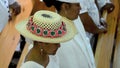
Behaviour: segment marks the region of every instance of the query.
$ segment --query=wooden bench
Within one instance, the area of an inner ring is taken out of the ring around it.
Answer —
[[[120,13],[119,13],[118,20],[117,28],[116,31],[116,35],[115,48],[114,59],[113,64],[113,68],[120,68]],[[119,12],[120,12],[120,0],[119,2]]]
[[[0,68],[8,68],[9,65],[11,60],[16,48],[20,38],[20,34],[16,31],[15,26],[15,24],[24,19],[28,18],[28,17],[30,14],[32,9],[32,5],[30,4],[32,4],[31,0],[19,0],[19,2],[22,6],[22,10],[20,14],[16,17],[13,16],[13,17],[12,21],[9,22],[4,29],[0,37]]]
[[[120,68],[120,18],[119,16],[118,24],[117,28],[118,26],[117,31],[116,40],[115,44],[115,48],[114,59],[113,68]],[[120,12],[119,15],[120,17]]]
[[[111,64],[112,66],[111,61],[112,57],[114,53],[113,54],[114,50],[113,52],[113,47],[115,43],[116,28],[118,16],[119,7],[118,0],[112,0],[113,4],[114,2],[115,8],[115,9],[112,13],[108,14],[107,19],[108,28],[108,32],[104,34],[105,33],[99,34],[96,50],[95,53],[95,59],[97,68],[111,68],[112,67]]]
[[[17,65],[17,68],[21,68],[20,67],[24,60],[26,55],[27,55],[28,51],[29,44],[27,42],[22,52],[21,56]]]

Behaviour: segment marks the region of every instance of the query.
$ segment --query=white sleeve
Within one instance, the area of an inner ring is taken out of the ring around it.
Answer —
[[[85,2],[85,0],[82,1],[80,0],[80,5],[81,7],[80,14],[87,12],[88,12],[87,7],[88,9],[87,5],[88,6],[87,2]]]
[[[8,0],[9,5],[13,4],[13,3],[17,1],[15,0]]]
[[[111,1],[109,0],[97,0],[98,6],[100,9],[107,3],[111,3]]]

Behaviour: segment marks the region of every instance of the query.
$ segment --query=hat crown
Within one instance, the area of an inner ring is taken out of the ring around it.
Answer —
[[[57,29],[61,26],[62,22],[61,24],[62,21],[61,18],[62,17],[57,14],[57,13],[46,11],[39,11],[35,13],[33,17],[33,22],[38,26],[44,29],[53,30]],[[53,16],[52,17],[52,15],[53,15]]]
[[[64,22],[62,22],[62,17],[58,14],[53,12],[42,10],[44,11],[39,11],[35,13],[33,17],[30,18],[27,24],[27,28],[32,34],[43,37],[49,37],[50,38],[63,36],[66,32],[66,27]]]

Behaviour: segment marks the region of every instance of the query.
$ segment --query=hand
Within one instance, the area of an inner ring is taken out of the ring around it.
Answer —
[[[101,27],[99,27],[101,33],[106,33],[107,32],[107,28],[101,25]]]
[[[106,33],[107,31],[107,22],[106,24],[104,23],[106,25],[98,25],[99,31],[101,33]]]
[[[12,9],[12,12],[14,15],[18,15],[21,11],[21,6],[17,3],[19,2],[14,2],[11,6],[10,4],[10,8]]]
[[[103,12],[105,10],[107,10],[108,14],[109,13],[113,11],[115,7],[113,3],[105,3],[107,4],[103,6],[100,11]]]
[[[106,29],[107,27],[107,23],[105,19],[104,18],[100,18],[100,21],[101,25],[105,27]]]

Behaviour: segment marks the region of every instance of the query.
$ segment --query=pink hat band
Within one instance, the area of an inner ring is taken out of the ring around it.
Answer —
[[[53,29],[55,30],[45,28],[41,28],[43,27],[37,25],[37,24],[33,22],[33,17],[31,17],[28,22],[27,25],[27,30],[31,32],[32,34],[42,37],[54,38],[64,36],[62,35],[66,34],[66,26],[64,22],[60,22],[62,23],[59,27],[58,29]]]

